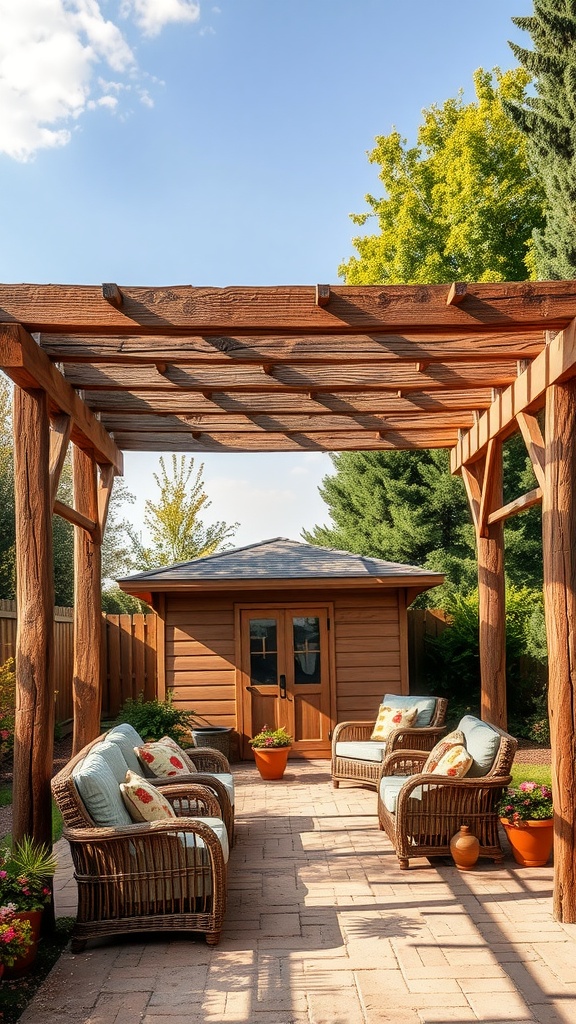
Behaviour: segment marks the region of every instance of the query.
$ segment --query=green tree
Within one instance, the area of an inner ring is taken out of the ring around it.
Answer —
[[[143,570],[184,561],[212,553],[221,547],[227,546],[226,541],[233,536],[239,524],[230,524],[220,521],[207,525],[200,519],[200,513],[206,511],[211,504],[205,491],[202,476],[204,467],[202,463],[194,473],[194,458],[172,456],[170,475],[162,456],[159,461],[160,472],[153,477],[160,491],[159,502],[146,501],[144,523],[150,532],[151,544],[147,547],[133,529],[129,531],[132,542],[132,567]]]
[[[369,211],[351,217],[361,227],[372,217],[378,222],[378,233],[357,237],[352,242],[359,253],[340,265],[339,272],[347,284],[406,283],[447,283],[455,280],[480,281],[523,280],[528,276],[527,258],[532,230],[542,225],[543,190],[539,180],[529,169],[526,139],[505,113],[503,102],[523,104],[530,75],[523,69],[490,73],[480,69],[473,75],[477,101],[465,104],[462,95],[424,110],[416,145],[410,147],[397,130],[378,138],[368,159],[380,167],[379,176],[386,192],[383,197],[366,196]]]
[[[513,23],[531,36],[533,44],[532,51],[510,42],[515,56],[523,67],[535,80],[535,94],[524,97],[505,97],[505,107],[515,128],[521,132],[526,141],[533,171],[542,183],[545,195],[545,226],[534,231],[534,264],[536,276],[542,279],[571,279],[576,275],[576,0],[534,0],[532,16],[512,18]]]

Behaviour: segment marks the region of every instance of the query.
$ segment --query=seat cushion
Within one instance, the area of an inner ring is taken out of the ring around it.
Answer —
[[[220,780],[225,786],[230,798],[231,805],[234,806],[235,791],[234,786],[234,779],[231,773],[209,773],[214,775],[214,778]]]
[[[139,761],[134,751],[134,747],[143,745],[144,741],[134,729],[127,723],[114,727],[106,733],[106,741],[115,743],[120,747],[129,769],[137,774],[141,774],[142,769]]]
[[[118,782],[111,767],[99,751],[99,745],[86,756],[73,771],[73,780],[89,815],[98,826],[113,827],[132,825],[132,819],[124,804]]]
[[[369,741],[337,741],[335,751],[337,756],[344,757],[354,760],[377,762],[381,762],[386,746],[385,742]]]
[[[417,709],[417,715],[412,727],[417,727],[422,728],[430,725],[436,706],[437,697],[431,696],[403,696],[391,694],[385,694],[382,703],[394,706],[400,708],[410,708],[415,706]]]
[[[386,809],[391,813],[396,813],[398,795],[403,785],[412,777],[408,776],[385,776],[381,779],[380,786],[380,795]],[[422,787],[416,787],[411,793],[411,799],[422,800]]]
[[[389,704],[381,704],[379,710],[377,719],[370,739],[382,741],[386,740],[391,733],[397,729],[412,727],[417,715],[417,709],[414,705],[407,707],[400,707],[392,702]]]
[[[482,777],[488,774],[492,767],[500,746],[500,735],[487,723],[483,722],[474,716],[469,715],[462,718],[458,727],[464,734],[466,748],[473,758],[473,762],[467,773],[467,777]]]
[[[176,813],[170,803],[157,788],[135,773],[128,771],[126,778],[126,782],[120,785],[120,791],[132,822],[146,822],[176,817]]]

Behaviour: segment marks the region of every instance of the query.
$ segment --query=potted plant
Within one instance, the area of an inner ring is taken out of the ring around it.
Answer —
[[[516,788],[508,788],[501,800],[498,808],[501,822],[506,832],[515,860],[523,866],[542,866],[546,864],[551,854],[553,843],[553,814],[552,791],[548,786],[531,781],[524,781]]]
[[[13,968],[15,963],[26,957],[34,943],[30,922],[18,918],[11,904],[7,906],[0,906],[0,978],[2,976],[6,967]]]
[[[249,741],[254,753],[256,764],[262,778],[269,780],[282,778],[286,767],[288,756],[292,743],[292,738],[284,728],[270,729],[265,725],[261,731]]]
[[[45,845],[37,843],[28,837],[24,837],[22,841],[9,850],[0,854],[0,905],[10,908],[16,918],[27,922],[30,926],[33,942],[23,958],[17,959],[15,963],[7,966],[16,973],[29,966],[35,958],[40,932],[43,908],[51,901],[52,895],[51,881],[57,866],[56,858]]]

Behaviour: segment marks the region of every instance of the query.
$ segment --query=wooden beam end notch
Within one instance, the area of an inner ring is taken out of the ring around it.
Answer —
[[[123,296],[119,287],[114,282],[102,283],[102,294],[104,299],[115,308],[120,309],[123,304]]]
[[[330,285],[324,284],[317,284],[315,290],[315,302],[317,306],[326,306],[330,299]]]
[[[467,284],[464,282],[454,282],[450,287],[446,302],[449,305],[461,305],[467,294]]]

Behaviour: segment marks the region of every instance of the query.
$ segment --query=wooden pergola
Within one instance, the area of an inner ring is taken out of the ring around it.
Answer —
[[[483,718],[506,725],[505,672],[504,520],[541,501],[543,506],[544,587],[549,660],[549,690],[555,811],[555,917],[576,923],[576,487],[576,281],[436,286],[317,286],[233,288],[0,285],[0,367],[16,382],[14,418],[19,627],[16,666],[18,686],[15,756],[14,833],[49,841],[54,692],[52,670],[53,601],[51,517],[54,510],[75,524],[75,750],[98,734],[100,719],[100,547],[114,475],[122,473],[122,450],[201,452],[314,451],[451,448],[453,472],[463,475],[477,537]],[[539,485],[532,492],[503,505],[502,441],[520,429]],[[73,442],[74,509],[55,500],[58,481],[69,439]],[[536,414],[545,407],[545,427],[542,434]]]

